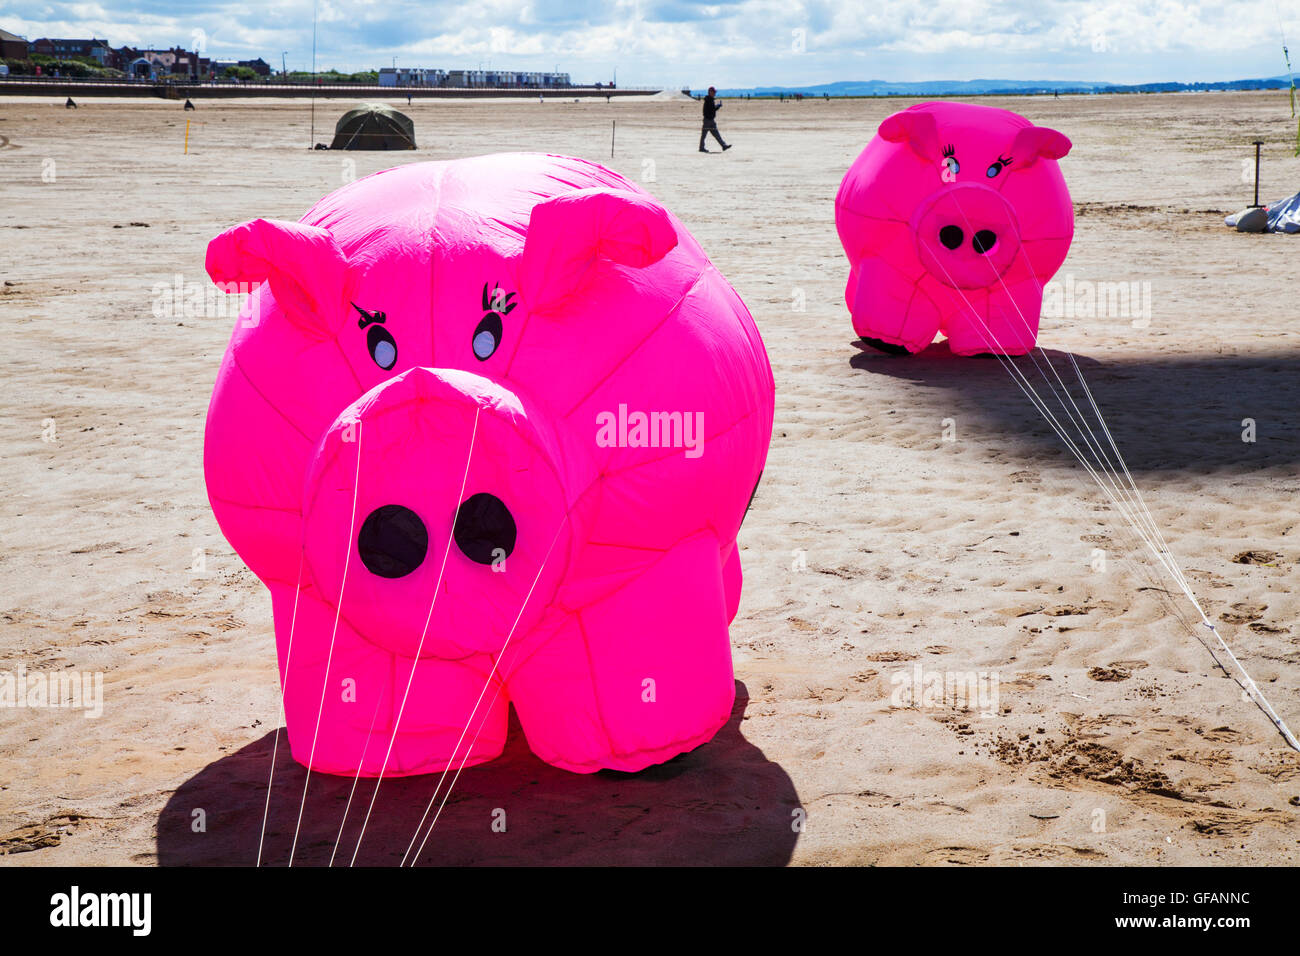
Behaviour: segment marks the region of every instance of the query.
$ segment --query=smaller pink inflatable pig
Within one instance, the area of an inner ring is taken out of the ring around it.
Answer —
[[[1044,285],[1063,264],[1073,235],[1073,206],[1057,161],[1072,148],[1066,136],[1005,110],[969,104],[930,102],[890,115],[845,175],[836,198],[836,226],[851,268],[845,294],[855,330],[867,344],[886,352],[905,354],[921,351],[942,332],[954,354],[1022,354],[1035,347]]]

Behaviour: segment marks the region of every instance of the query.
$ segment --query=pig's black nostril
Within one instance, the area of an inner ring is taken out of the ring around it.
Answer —
[[[993,232],[989,230],[979,230],[975,235],[972,241],[972,245],[975,251],[979,254],[984,254],[991,250],[997,242],[997,235]]]
[[[357,541],[359,554],[366,568],[375,575],[387,578],[400,578],[410,573],[420,566],[427,554],[428,534],[424,522],[411,510],[401,505],[385,505],[371,512],[362,525]]]
[[[951,250],[956,250],[962,243],[964,236],[962,229],[954,225],[947,225],[942,228],[939,233],[939,240],[945,247]]]
[[[469,558],[477,563],[488,565],[509,556],[514,549],[517,537],[517,527],[509,510],[500,499],[490,493],[477,493],[462,502],[458,510],[453,531],[454,540],[462,552]]]

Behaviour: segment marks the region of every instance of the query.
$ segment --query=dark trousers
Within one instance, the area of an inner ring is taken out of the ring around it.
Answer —
[[[707,136],[710,132],[721,146],[726,146],[720,135],[717,127],[716,120],[710,119],[704,120],[701,133],[699,148],[704,150]]]

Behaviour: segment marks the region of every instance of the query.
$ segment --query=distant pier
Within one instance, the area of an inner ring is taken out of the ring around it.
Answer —
[[[652,95],[662,90],[656,88],[611,88],[588,86],[558,87],[469,87],[387,86],[332,83],[310,84],[268,83],[165,83],[144,81],[84,80],[39,77],[35,78],[0,78],[0,95],[148,97],[183,100],[192,99],[267,97],[301,98],[308,97],[356,99],[370,97],[409,97],[413,99],[509,97],[516,98],[615,97]]]

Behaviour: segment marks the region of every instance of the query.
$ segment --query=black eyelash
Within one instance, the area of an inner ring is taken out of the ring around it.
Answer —
[[[491,306],[492,301],[495,297],[496,292],[501,291],[500,286],[493,283],[484,283],[481,301],[484,311],[492,311]],[[504,316],[513,310],[518,303],[514,301],[516,293],[512,292],[504,296],[503,305],[499,314]]]
[[[1012,163],[1012,157],[1003,158],[999,155],[998,161],[1004,168],[1008,166]]]
[[[350,303],[360,316],[358,323],[359,329],[365,329],[369,324],[373,323],[384,324],[387,319],[386,313],[382,311],[369,312],[356,305],[355,303]]]
[[[953,156],[955,153],[955,147],[950,144],[943,147],[943,154],[944,158]]]

